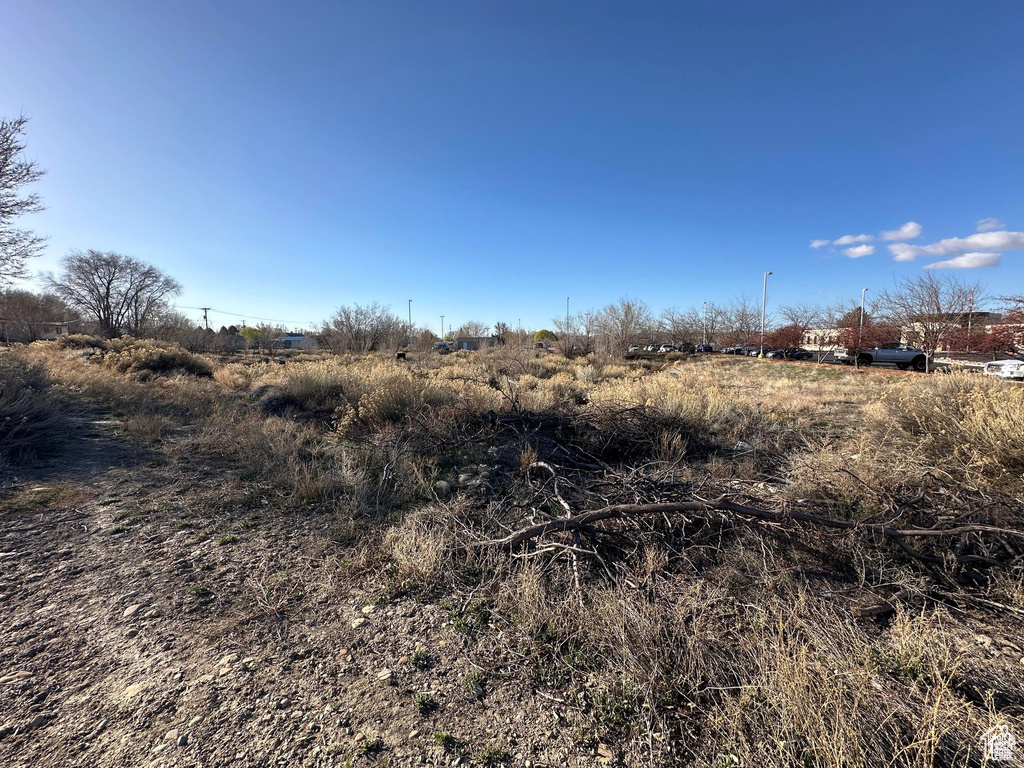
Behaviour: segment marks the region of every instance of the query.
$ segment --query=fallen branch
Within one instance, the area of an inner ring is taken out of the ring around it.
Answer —
[[[882,535],[892,539],[914,557],[931,562],[942,560],[918,552],[907,546],[903,539],[910,537],[954,537],[966,534],[997,534],[1024,538],[1024,531],[979,524],[963,525],[951,528],[897,528],[884,524],[864,523],[827,517],[799,511],[774,512],[732,502],[723,496],[713,501],[695,501],[612,505],[569,518],[555,520],[527,527],[500,539],[482,542],[477,546],[491,546],[511,550],[532,540],[557,532],[574,531],[596,522],[684,512],[707,512],[712,511],[729,512],[756,519],[778,523],[800,521],[828,528],[850,531],[860,531]],[[992,564],[998,562],[988,558],[966,555],[957,557],[963,562],[981,562]]]

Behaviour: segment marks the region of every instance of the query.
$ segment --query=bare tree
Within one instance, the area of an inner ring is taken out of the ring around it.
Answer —
[[[59,277],[47,276],[48,287],[70,306],[97,323],[102,334],[110,338],[126,333],[137,336],[145,334],[152,320],[167,309],[169,299],[182,291],[180,284],[158,269],[135,258],[112,252],[76,251],[70,252],[61,262],[62,272]]]
[[[749,345],[754,334],[760,332],[760,306],[744,295],[732,301],[728,307],[720,310],[720,316],[725,343],[738,344]]]
[[[40,254],[45,239],[29,231],[15,227],[13,221],[24,214],[41,211],[43,207],[38,194],[22,194],[22,188],[38,180],[46,173],[38,168],[34,161],[26,160],[23,155],[25,147],[21,139],[28,119],[23,116],[13,120],[0,120],[0,284],[7,284],[12,280],[24,277],[26,260]]]
[[[390,311],[390,307],[374,303],[366,305],[341,306],[335,314],[321,329],[318,335],[320,342],[329,349],[338,352],[366,352],[388,348],[398,348],[408,341],[409,333],[408,324]]]
[[[944,339],[965,324],[969,312],[982,301],[981,287],[976,283],[966,283],[951,275],[940,276],[933,272],[926,272],[918,276],[898,281],[893,289],[884,291],[877,296],[878,310],[888,322],[903,329],[910,342],[918,344],[928,353],[928,367],[932,355],[939,349]]]
[[[470,320],[464,323],[459,327],[455,333],[456,337],[473,338],[479,338],[489,336],[490,326],[482,322]]]
[[[598,332],[599,318],[598,314],[589,309],[569,315],[553,318],[552,322],[561,352],[568,357],[588,354],[593,351]]]
[[[778,310],[779,315],[784,319],[787,325],[793,326],[805,331],[810,328],[814,328],[820,324],[823,317],[823,309],[818,306],[804,303],[784,306]]]
[[[72,321],[77,319],[76,313],[72,310],[57,296],[45,293],[39,294],[24,290],[9,290],[0,294],[0,322],[4,323],[7,338],[11,341],[27,343],[40,339],[48,327],[55,323]]]
[[[610,304],[602,310],[598,324],[607,353],[615,355],[623,355],[628,349],[629,345],[649,336],[654,323],[650,310],[643,301],[624,298],[614,304]]]

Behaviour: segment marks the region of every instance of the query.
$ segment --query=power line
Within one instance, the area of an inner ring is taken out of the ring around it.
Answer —
[[[175,305],[174,309],[189,309],[207,312],[208,311],[245,319],[254,319],[268,322],[289,323],[299,323],[315,325],[315,321],[305,319],[301,320],[297,319],[281,319],[261,317],[245,314],[235,313],[211,307],[194,307],[179,305]]]

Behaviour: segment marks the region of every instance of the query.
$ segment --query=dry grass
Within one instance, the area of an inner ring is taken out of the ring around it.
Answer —
[[[868,540],[741,524],[711,516],[624,525],[602,541],[602,561],[554,547],[517,558],[475,544],[537,519],[564,514],[549,477],[530,468],[537,460],[549,463],[561,477],[560,492],[578,511],[611,501],[741,494],[765,505],[797,504],[856,519],[896,514],[930,474],[929,498],[911,513],[920,525],[935,521],[944,499],[984,493],[1010,508],[1024,470],[1022,390],[964,374],[930,377],[720,358],[632,366],[593,357],[574,361],[538,352],[501,350],[422,357],[405,364],[381,357],[317,357],[220,365],[210,378],[188,363],[163,365],[178,353],[155,345],[96,348],[83,341],[66,349],[35,344],[25,352],[55,380],[130,416],[124,429],[140,438],[166,441],[170,426],[190,426],[174,449],[227,467],[286,507],[325,511],[383,597],[407,591],[460,606],[455,621],[508,650],[517,676],[563,699],[576,714],[571,737],[584,744],[612,743],[624,764],[727,766],[951,766],[977,762],[977,736],[995,722],[1019,722],[1024,669],[1018,661],[965,655],[965,643],[993,618],[939,605],[922,586],[930,572],[900,551]],[[268,567],[246,584],[260,615],[277,618],[286,612],[295,580]],[[1018,568],[1000,576],[971,573],[987,599],[1022,607],[1024,583]],[[903,587],[916,596],[878,624],[855,621],[849,605],[889,597]],[[454,496],[434,496],[438,479],[454,487]],[[489,466],[488,486],[479,481],[480,465]],[[966,574],[943,576],[945,589]]]
[[[0,466],[28,462],[59,449],[61,441],[69,433],[68,410],[52,393],[49,379],[42,365],[28,362],[21,357],[11,353],[0,354]]]

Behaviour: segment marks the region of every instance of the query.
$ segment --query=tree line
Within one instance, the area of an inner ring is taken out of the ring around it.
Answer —
[[[43,292],[7,289],[0,294],[0,318],[9,340],[28,342],[41,338],[52,323],[72,321],[75,329],[111,338],[126,334],[175,340],[194,351],[227,351],[238,346],[240,336],[247,346],[263,351],[275,350],[286,329],[270,323],[214,331],[201,327],[173,308],[173,300],[181,291],[181,284],[158,268],[130,255],[91,250],[72,250],[61,260],[59,274],[45,274]],[[989,299],[979,284],[931,272],[897,281],[893,287],[873,294],[864,312],[854,299],[825,305],[799,304],[778,307],[765,322],[763,344],[772,348],[801,346],[811,332],[817,346],[869,346],[901,338],[930,351],[953,347],[982,352],[1012,352],[1020,341],[1019,324],[1024,322],[1024,299],[1012,296],[997,300],[1004,315],[1002,322],[990,330],[969,321]],[[642,300],[623,298],[602,308],[554,318],[553,328],[524,333],[503,322],[469,321],[444,334],[447,340],[493,336],[499,343],[525,343],[534,338],[553,340],[566,355],[597,353],[623,356],[632,345],[663,344],[761,345],[761,305],[744,295],[726,303],[655,312]],[[0,121],[0,287],[26,275],[26,261],[39,254],[45,239],[17,225],[19,217],[43,209],[39,195],[25,190],[45,173],[24,156],[25,117]],[[404,347],[427,348],[440,338],[429,328],[415,328],[384,304],[344,305],[310,334],[321,347],[337,352],[396,351]]]

